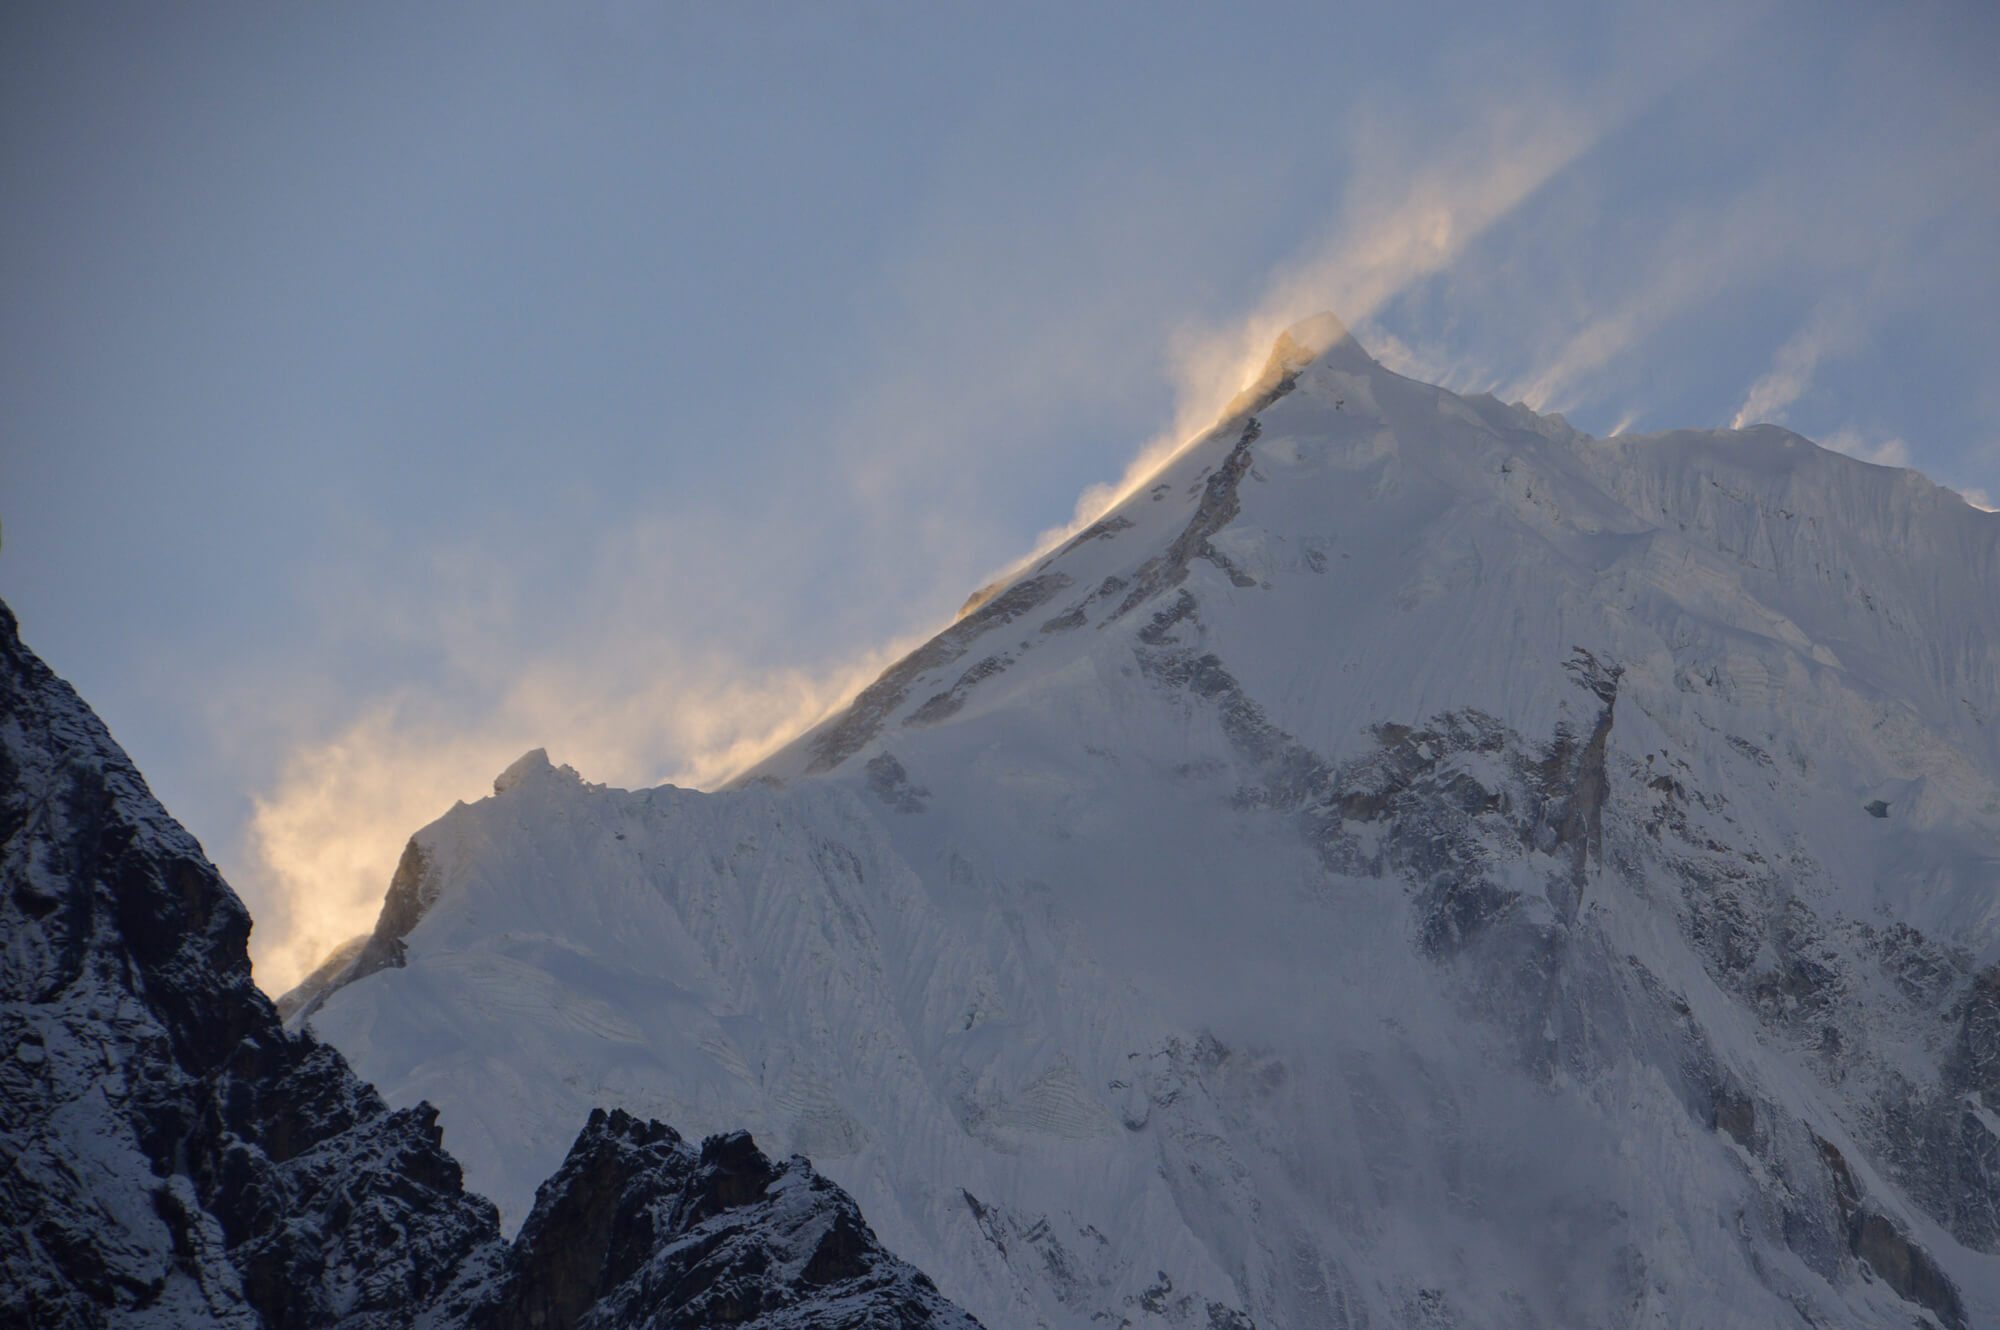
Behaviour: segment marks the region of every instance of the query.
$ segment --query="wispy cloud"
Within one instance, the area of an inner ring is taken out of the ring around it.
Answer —
[[[1855,427],[1849,426],[1829,432],[1819,441],[1827,448],[1878,465],[1894,467],[1909,467],[1912,463],[1911,449],[1905,440],[1899,437],[1872,436]]]
[[[1473,128],[1446,143],[1419,147],[1375,117],[1358,116],[1349,132],[1355,167],[1334,222],[1305,254],[1277,270],[1250,311],[1223,325],[1183,326],[1172,344],[1176,401],[1173,424],[1142,447],[1118,481],[1089,487],[1079,496],[1071,522],[1043,534],[1038,549],[1060,540],[1123,498],[1215,420],[1264,364],[1279,333],[1320,311],[1333,311],[1352,327],[1361,326],[1412,284],[1449,268],[1473,240],[1591,147],[1608,127],[1607,119],[1559,101],[1488,104],[1466,121]],[[1396,342],[1388,352],[1414,362],[1417,354]]]
[[[290,986],[337,944],[372,926],[401,846],[411,832],[458,801],[480,798],[489,779],[531,746],[550,746],[553,761],[572,763],[592,779],[641,787],[665,780],[699,789],[723,780],[810,723],[881,667],[877,659],[827,671],[734,669],[717,660],[693,664],[652,656],[649,678],[605,678],[602,673],[542,661],[483,714],[467,715],[431,693],[412,690],[376,702],[334,735],[297,746],[285,759],[274,786],[255,799],[237,882],[251,900],[256,924],[252,950],[259,982],[274,994]],[[659,771],[660,754],[674,754],[672,768]]]
[[[1610,273],[1592,296],[1579,301],[1568,329],[1500,394],[1538,411],[1567,410],[1603,390],[1607,370],[1637,352],[1674,319],[1709,302],[1761,262],[1777,243],[1783,203],[1775,190],[1758,187],[1723,203],[1676,214],[1650,239],[1649,252],[1627,258],[1623,271]],[[1561,236],[1568,222],[1557,218],[1537,220]],[[1590,246],[1589,236],[1579,233],[1568,243],[1579,252]]]
[[[1631,348],[1655,320],[1664,316],[1664,300],[1642,300],[1611,312],[1594,316],[1559,348],[1558,352],[1531,376],[1514,384],[1504,395],[1537,411],[1548,411],[1561,407],[1578,382],[1600,371],[1605,365]]]
[[[1820,304],[1800,329],[1779,348],[1770,370],[1752,385],[1730,425],[1738,430],[1754,423],[1783,423],[1787,409],[1804,393],[1823,359],[1853,351],[1861,342],[1862,325],[1857,311],[1843,300]]]
[[[1924,23],[1873,17],[1807,51],[1793,49],[1789,23],[1774,21],[1720,51],[1627,134],[1622,130],[1476,245],[1416,299],[1398,302],[1385,321],[1412,344],[1427,346],[1427,364],[1503,367],[1501,394],[1541,409],[1585,414],[1586,428],[1645,417],[1678,424],[1796,420],[1811,432],[1854,411],[1856,380],[1833,381],[1827,368],[1869,344],[1910,381],[1912,343],[1885,344],[1890,329],[1954,330],[1961,344],[1977,344],[1991,326],[1992,262],[1982,249],[2000,205],[2000,148],[1989,81],[1972,73],[1972,61],[1937,58],[1948,42],[1941,14]],[[1769,116],[1763,74],[1772,40],[1814,73],[1812,86],[1781,116]],[[1919,461],[1948,468],[1954,440],[1904,428]],[[1684,126],[1680,139],[1649,133],[1664,118]],[[1772,334],[1774,310],[1807,311]]]
[[[2000,439],[1994,439],[1970,450],[1968,461],[1977,476],[1983,477],[2000,474]],[[1960,493],[1973,505],[1986,511],[1999,511],[1994,498],[1994,491],[1987,488],[1987,482],[1957,487]]]
[[[1874,434],[1857,427],[1849,426],[1828,433],[1822,441],[1824,446],[1861,460],[1884,466],[1907,468],[1915,466],[1916,460],[1911,448],[1903,438]],[[1957,493],[1973,507],[1989,512],[2000,511],[1990,491],[1981,485],[1940,481],[1945,487]],[[1971,454],[1975,459],[1982,450],[1974,449]]]
[[[492,777],[528,748],[544,747],[594,781],[637,787],[664,782],[711,789],[810,724],[876,674],[908,641],[796,661],[769,647],[740,586],[705,553],[714,537],[694,524],[643,523],[599,534],[597,559],[558,605],[515,580],[514,571],[474,558],[475,547],[446,547],[410,555],[402,578],[359,569],[311,592],[331,627],[324,648],[330,675],[371,654],[398,657],[397,681],[371,693],[337,678],[291,677],[248,684],[231,701],[226,722],[237,730],[278,736],[276,763],[225,866],[256,919],[251,948],[260,984],[273,993],[290,986],[335,945],[372,926],[401,846],[411,833],[459,801],[480,798]]]
[[[1468,394],[1495,391],[1502,378],[1488,367],[1473,362],[1464,348],[1453,347],[1436,338],[1406,338],[1377,321],[1372,320],[1355,330],[1357,336],[1375,359],[1391,370],[1406,377],[1449,388],[1456,392]]]

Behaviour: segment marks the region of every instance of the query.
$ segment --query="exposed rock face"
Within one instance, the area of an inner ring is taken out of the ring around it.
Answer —
[[[0,1118],[5,1164],[0,1176],[0,1321],[16,1325],[400,1325],[499,1238],[494,1209],[465,1190],[428,1107],[392,1113],[331,1048],[288,1034],[250,977],[247,912],[186,832],[170,819],[89,708],[21,644],[12,615],[0,606],[0,1046]]]
[[[392,1112],[331,1047],[287,1030],[250,977],[247,912],[189,835],[169,817],[90,709],[21,643],[12,613],[0,605],[0,1218],[0,1325],[26,1326],[402,1327],[413,1323],[522,1325],[701,1324],[766,1315],[755,1325],[971,1326],[922,1276],[879,1249],[851,1202],[798,1160],[772,1167],[744,1137],[713,1141],[699,1155],[662,1126],[594,1118],[520,1244],[508,1250],[491,1203],[466,1191],[428,1103]],[[707,1270],[714,1296],[700,1298],[684,1276]],[[413,907],[422,872],[416,863],[402,893]]]
[[[809,1326],[826,1330],[912,1330],[929,1327],[969,1330],[977,1323],[943,1299],[928,1278],[883,1250],[852,1201],[799,1157],[773,1164],[744,1133],[711,1137],[696,1149],[663,1124],[597,1111],[555,1176],[544,1183],[488,1301],[470,1320],[476,1330],[565,1330],[634,1325],[681,1330],[725,1324],[768,1330]]]
[[[1072,583],[1070,578],[1060,572],[1023,580],[996,596],[976,602],[952,626],[887,670],[856,697],[837,722],[815,737],[814,771],[834,769],[878,735],[889,716],[906,700],[912,684],[927,671],[958,661],[985,634],[1037,609]],[[1004,666],[986,671],[980,678],[998,673]]]

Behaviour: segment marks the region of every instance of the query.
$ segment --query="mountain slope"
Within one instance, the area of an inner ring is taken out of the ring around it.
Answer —
[[[876,1242],[851,1201],[797,1158],[775,1166],[742,1134],[711,1139],[697,1152],[662,1125],[593,1117],[521,1239],[503,1244],[492,1204],[464,1190],[460,1167],[440,1146],[435,1110],[423,1103],[391,1111],[331,1047],[282,1029],[276,1011],[250,981],[248,915],[190,836],[163,811],[94,714],[21,643],[12,613],[0,604],[0,1217],[0,1322],[11,1326],[470,1327],[741,1323],[770,1330],[813,1324],[871,1330],[970,1330],[975,1324]],[[591,1266],[589,1233],[608,1256]]]
[[[1490,397],[1464,398],[1386,372],[1328,317],[1292,331],[1228,416],[1077,537],[974,599],[960,619],[727,793],[605,790],[531,753],[485,799],[419,832],[387,967],[323,991],[309,1020],[400,1102],[428,1095],[471,1174],[514,1216],[579,1110],[614,1101],[702,1128],[739,1124],[813,1154],[947,1293],[991,1323],[1065,1325],[1890,1325],[2000,1322],[2000,736],[2000,521],[1915,475],[1853,462],[1775,428],[1597,440]]]

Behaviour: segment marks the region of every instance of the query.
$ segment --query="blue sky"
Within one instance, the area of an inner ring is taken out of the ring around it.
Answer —
[[[862,677],[1159,440],[1196,421],[1277,326],[1330,306],[1393,368],[1561,412],[1594,433],[1761,420],[2000,497],[2000,18],[1975,4],[1217,6],[1213,5],[433,5],[8,7],[0,58],[0,587],[33,646],[75,682],[252,904],[267,984],[370,918],[403,837],[534,744],[611,782],[708,781]]]

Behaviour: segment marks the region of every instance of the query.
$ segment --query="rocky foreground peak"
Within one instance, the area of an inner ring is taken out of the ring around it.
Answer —
[[[800,1157],[774,1163],[743,1131],[713,1136],[694,1147],[665,1124],[596,1109],[561,1167],[541,1188],[484,1307],[471,1319],[474,1330],[534,1330],[645,1325],[656,1330],[696,1330],[721,1324],[775,1330],[866,1327],[888,1330],[975,1330],[976,1322],[944,1301],[928,1278],[884,1252],[851,1200]]]

